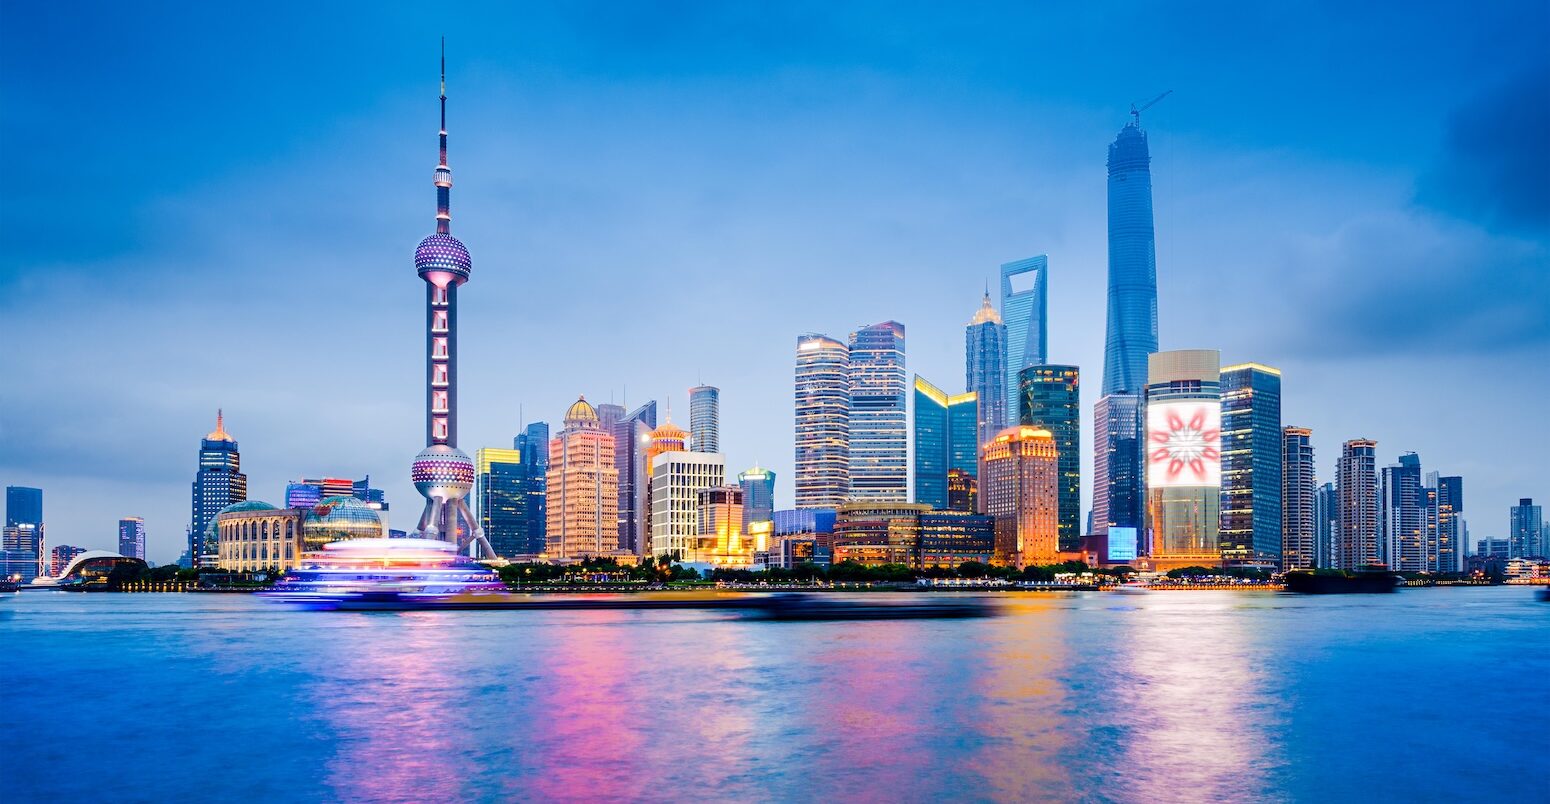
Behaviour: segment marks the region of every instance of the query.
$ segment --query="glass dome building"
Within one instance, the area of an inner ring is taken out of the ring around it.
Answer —
[[[302,521],[302,550],[309,553],[317,551],[330,542],[362,538],[381,538],[386,536],[380,514],[366,503],[352,496],[335,496],[322,499],[317,505],[304,510]]]

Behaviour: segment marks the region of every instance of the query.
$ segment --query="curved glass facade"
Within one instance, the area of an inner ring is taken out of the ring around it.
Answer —
[[[1108,148],[1108,293],[1106,349],[1102,395],[1120,392],[1141,395],[1147,383],[1147,356],[1158,348],[1158,324],[1155,244],[1149,152],[1146,135],[1137,125],[1127,124]]]
[[[302,546],[304,552],[313,552],[330,542],[361,538],[382,538],[385,534],[379,514],[365,503],[351,496],[336,496],[323,499],[320,503],[304,512],[302,522]]]

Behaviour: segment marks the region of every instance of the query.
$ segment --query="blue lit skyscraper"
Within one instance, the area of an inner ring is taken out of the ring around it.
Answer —
[[[205,436],[201,442],[196,476],[192,484],[191,527],[189,534],[189,555],[194,567],[214,566],[218,554],[213,525],[217,514],[226,506],[247,500],[246,476],[240,470],[240,454],[237,441],[224,430],[223,413],[218,410],[216,429]]]
[[[903,502],[907,500],[908,448],[905,364],[905,326],[897,322],[887,321],[861,328],[851,334],[849,346],[849,500],[872,502]]]
[[[1283,436],[1281,421],[1281,371],[1254,362],[1226,367],[1220,371],[1222,480],[1220,504],[1220,546],[1223,560],[1230,564],[1275,568],[1280,566],[1283,550],[1282,506]]]
[[[1147,356],[1158,349],[1158,322],[1155,247],[1149,148],[1138,119],[1123,128],[1108,151],[1108,296],[1105,364],[1102,394],[1143,392],[1147,382]]]
[[[705,384],[689,389],[690,425],[690,451],[715,453],[720,452],[719,431],[719,388]]]
[[[1045,254],[1004,264],[1001,268],[1002,317],[1005,323],[1006,343],[1002,393],[1007,417],[1014,416],[1018,405],[1018,376],[1022,368],[1047,362],[1047,282],[1048,262]]]
[[[774,492],[776,476],[774,472],[756,465],[738,475],[738,484],[743,494],[742,525],[743,533],[749,533],[749,524],[755,522],[772,521],[774,513]]]
[[[38,526],[42,524],[43,517],[42,490],[38,488],[15,486],[6,486],[5,526],[17,526],[27,524]]]
[[[522,433],[513,439],[513,448],[521,454],[521,462],[529,474],[524,490],[528,498],[526,523],[527,530],[523,537],[527,552],[536,553],[541,552],[546,542],[547,495],[546,490],[549,453],[550,428],[547,422],[539,421],[527,424]]]
[[[1022,369],[1019,380],[1018,424],[1032,426],[1051,431],[1057,451],[1058,536],[1059,546],[1062,551],[1078,550],[1082,531],[1081,524],[1080,439],[1079,368],[1073,365],[1042,364]]]
[[[949,473],[955,469],[972,479],[978,475],[979,430],[978,399],[974,391],[951,396],[917,374],[914,380],[914,502],[930,505],[937,510],[950,510]]]
[[[1006,328],[987,291],[979,308],[965,329],[965,388],[977,396],[979,421],[977,444],[981,447],[1009,424],[1005,396]]]

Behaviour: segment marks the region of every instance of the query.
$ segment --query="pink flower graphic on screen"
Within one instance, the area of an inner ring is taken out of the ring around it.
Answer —
[[[1165,473],[1169,481],[1177,481],[1187,471],[1193,474],[1193,479],[1203,483],[1208,479],[1206,461],[1214,463],[1221,457],[1216,445],[1219,438],[1219,429],[1206,429],[1206,412],[1197,408],[1186,422],[1177,412],[1169,411],[1166,417],[1167,432],[1153,432],[1150,437],[1153,442],[1150,460],[1153,464],[1166,465]]]

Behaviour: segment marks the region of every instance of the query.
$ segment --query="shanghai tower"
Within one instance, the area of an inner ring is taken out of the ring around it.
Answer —
[[[475,466],[469,456],[457,448],[457,291],[469,279],[472,260],[465,246],[450,234],[450,192],[452,178],[447,156],[445,57],[443,44],[440,103],[439,160],[433,179],[437,192],[436,232],[421,241],[415,252],[415,267],[426,286],[426,448],[417,455],[411,467],[411,480],[427,501],[415,534],[424,538],[457,542],[460,550],[472,554],[475,542],[486,558],[495,555],[467,501],[474,482]]]
[[[1123,127],[1108,150],[1108,293],[1106,350],[1101,396],[1094,408],[1094,468],[1092,532],[1109,535],[1109,560],[1126,560],[1145,551],[1143,454],[1144,446],[1144,398],[1148,375],[1148,356],[1158,349],[1158,322],[1155,247],[1149,149],[1145,132],[1140,127],[1139,110],[1132,106],[1132,120]],[[1169,92],[1142,106],[1142,110],[1158,102]]]

